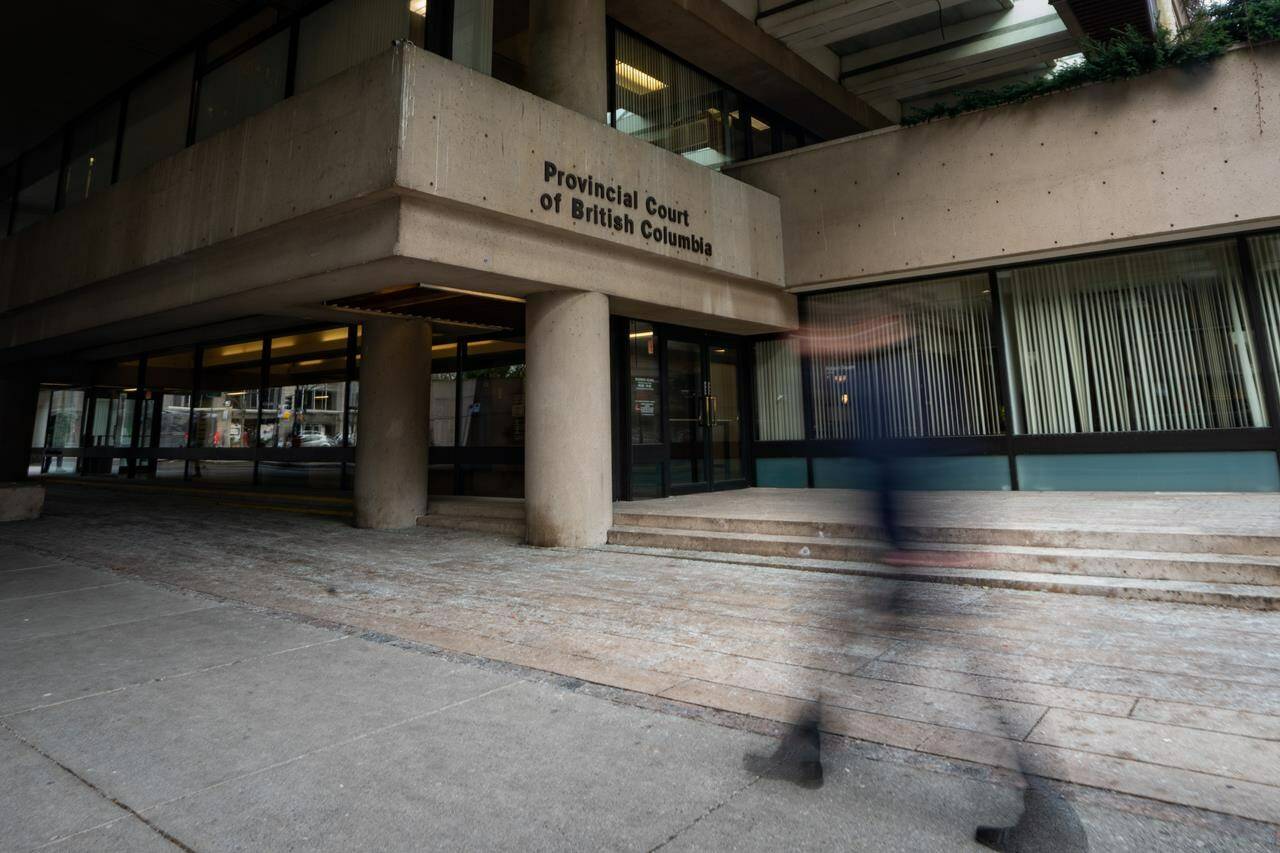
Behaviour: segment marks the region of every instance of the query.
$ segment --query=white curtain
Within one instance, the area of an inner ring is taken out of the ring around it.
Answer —
[[[765,441],[800,440],[804,438],[803,425],[803,400],[800,357],[794,346],[784,340],[770,340],[755,343],[755,374],[758,440]]]
[[[1249,331],[1241,277],[1233,242],[1029,267],[1000,274],[1015,357],[1023,431],[1032,434],[1181,430],[1263,426],[1266,422]]]

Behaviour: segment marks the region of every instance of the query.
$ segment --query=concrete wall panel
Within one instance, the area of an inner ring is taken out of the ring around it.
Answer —
[[[550,103],[427,52],[413,50],[406,53],[401,154],[396,184],[407,190],[484,209],[740,277],[782,285],[780,220],[776,198],[642,141],[617,133],[603,123]],[[561,169],[638,191],[641,206],[650,194],[661,203],[689,211],[689,225],[675,228],[712,241],[711,257],[645,240],[638,231],[640,219],[657,220],[645,213],[611,205],[616,213],[631,213],[638,232],[629,235],[570,218],[567,207],[575,193],[544,181],[544,162],[553,161]],[[562,212],[544,211],[538,201],[544,192],[562,193]]]
[[[1280,46],[1235,51],[1213,65],[1191,72],[1172,70],[1121,83],[1104,84],[916,127],[873,133],[743,165],[732,174],[782,198],[787,284],[796,287],[912,275],[1177,238],[1280,222],[1280,117]]]

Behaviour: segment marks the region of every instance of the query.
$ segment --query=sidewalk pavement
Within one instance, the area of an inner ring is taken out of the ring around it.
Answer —
[[[491,537],[425,531],[370,533],[327,520],[81,490],[52,496],[46,519],[0,528],[0,745],[12,784],[0,793],[0,847],[65,849],[268,848],[344,849],[658,847],[965,849],[974,825],[1011,820],[1019,800],[1000,764],[993,711],[1020,722],[1025,753],[1045,757],[1031,770],[1058,778],[1089,833],[1090,849],[1275,849],[1280,634],[1271,615],[982,590],[932,589],[911,626],[840,635],[829,609],[833,584],[875,585],[866,579],[736,569],[617,554],[536,551]],[[829,742],[827,785],[815,792],[753,775],[742,764],[747,753],[765,753],[816,682],[839,708]]]

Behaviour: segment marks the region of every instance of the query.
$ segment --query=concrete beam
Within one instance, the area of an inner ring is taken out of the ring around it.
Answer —
[[[608,14],[680,57],[757,100],[771,105],[786,117],[826,138],[836,138],[891,125],[889,120],[818,70],[815,66],[719,0],[608,0]]]
[[[910,20],[932,16],[934,20],[945,10],[962,5],[970,0],[827,0],[810,0],[799,5],[784,7],[781,11],[761,17],[758,22],[761,28],[778,38],[794,50],[830,45],[840,41]],[[1011,0],[1001,0],[1006,9],[1013,7]]]
[[[794,323],[794,298],[784,292],[778,201],[761,191],[431,54],[406,45],[290,99],[8,240],[0,241],[0,362],[60,353],[262,314],[301,316],[324,301],[412,281],[527,293],[558,289],[594,289],[652,314],[663,311],[715,328],[767,331]],[[615,230],[571,216],[574,189],[546,179],[545,162],[637,192],[631,230]],[[648,197],[688,213],[687,231],[714,245],[711,255],[644,237],[639,226]],[[542,208],[543,192],[561,195],[560,210]]]
[[[1027,0],[1007,12],[984,16],[941,31],[933,31],[842,58],[842,78],[844,85],[885,112],[896,113],[899,103],[935,93],[945,93],[1038,66],[1047,68],[1050,62],[1078,51],[1078,44],[1047,0]]]

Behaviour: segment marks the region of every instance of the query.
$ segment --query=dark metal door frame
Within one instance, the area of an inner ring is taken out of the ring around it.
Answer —
[[[617,430],[619,464],[616,468],[616,494],[623,500],[634,500],[632,469],[635,464],[659,464],[662,472],[661,495],[666,496],[746,488],[749,484],[747,476],[749,435],[748,397],[744,390],[750,387],[747,373],[752,365],[749,358],[750,340],[743,337],[642,320],[653,327],[658,366],[660,443],[636,446],[631,443],[633,413],[631,402],[633,383],[629,365],[629,340],[630,318],[619,318],[614,327],[618,338],[614,351],[620,359],[616,373],[619,398],[615,411],[622,422]],[[672,438],[669,421],[670,411],[669,389],[670,369],[667,344],[673,341],[689,343],[698,347],[704,393],[699,398],[699,411],[708,412],[707,393],[710,389],[710,356],[712,346],[723,346],[735,351],[737,370],[737,395],[739,422],[738,458],[740,477],[716,481],[712,462],[714,430],[704,425],[702,461],[706,471],[706,477],[698,483],[673,486],[671,480]]]

